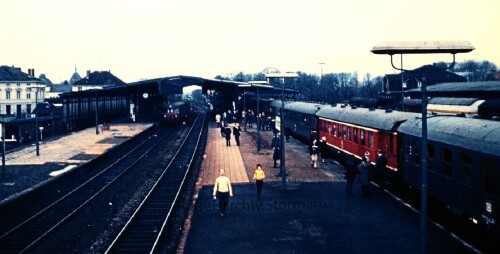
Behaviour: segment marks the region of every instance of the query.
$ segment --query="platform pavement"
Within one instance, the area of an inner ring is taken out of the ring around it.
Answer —
[[[226,139],[221,136],[220,129],[216,128],[209,128],[208,136],[207,139],[211,141],[207,143],[206,151],[200,175],[204,185],[208,185],[213,184],[215,180],[219,175],[219,171],[222,167],[225,171],[225,174],[230,178],[233,183],[248,183],[249,179],[247,175],[239,147],[237,146],[234,137],[231,138],[231,146],[226,146]]]
[[[39,147],[39,156],[36,155],[36,148],[34,144],[12,152],[6,153],[5,172],[3,172],[5,178],[0,177],[0,204],[8,201],[58,176],[101,155],[108,150],[124,142],[132,137],[137,135],[152,126],[152,124],[146,123],[117,123],[111,125],[109,130],[100,131],[97,136],[95,128],[88,128],[83,130],[70,133],[59,137],[40,140]]]
[[[279,181],[265,181],[261,202],[255,199],[255,184],[233,181],[234,197],[230,199],[230,204],[226,216],[220,218],[216,202],[212,199],[213,181],[218,168],[226,166],[234,161],[239,161],[242,157],[260,156],[253,154],[242,154],[235,151],[230,153],[221,144],[222,136],[209,135],[208,146],[218,144],[212,149],[207,149],[207,158],[214,157],[216,162],[204,163],[202,170],[208,170],[212,173],[201,176],[211,181],[204,184],[199,183],[195,201],[189,218],[187,235],[177,253],[419,253],[419,215],[396,201],[384,192],[373,191],[371,198],[365,198],[360,195],[359,185],[355,185],[355,195],[351,197],[345,196],[345,181],[311,182],[289,181],[285,191]],[[428,227],[428,253],[475,253],[466,246],[445,232],[430,223]],[[295,160],[309,162],[308,154],[302,152],[294,154]],[[232,168],[232,174],[237,170],[244,172],[244,168]],[[242,131],[242,135],[250,135]]]

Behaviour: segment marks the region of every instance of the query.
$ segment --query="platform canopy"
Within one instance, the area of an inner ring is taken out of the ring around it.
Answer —
[[[163,85],[182,87],[193,86],[191,85],[202,86],[203,90],[207,90],[232,91],[237,90],[239,85],[246,84],[245,82],[241,82],[225,80],[201,78],[201,77],[188,76],[178,75],[180,76],[175,76],[152,79],[146,80],[130,83],[132,85],[137,85],[149,83],[157,83]]]
[[[380,42],[375,45],[371,51],[372,53],[377,54],[384,54],[388,55],[401,54],[423,54],[446,53],[456,54],[459,53],[466,53],[471,51],[475,49],[472,44],[467,41],[393,41],[389,42]]]

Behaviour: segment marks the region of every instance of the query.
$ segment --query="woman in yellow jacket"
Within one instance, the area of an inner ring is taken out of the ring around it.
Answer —
[[[262,168],[261,164],[257,164],[256,167],[256,169],[252,178],[256,180],[257,194],[257,200],[261,200],[260,199],[263,183],[263,181],[265,177],[265,173]]]

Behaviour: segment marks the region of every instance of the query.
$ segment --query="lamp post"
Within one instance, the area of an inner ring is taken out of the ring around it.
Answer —
[[[261,143],[260,130],[262,124],[262,119],[260,113],[260,98],[259,87],[258,85],[256,89],[257,91],[257,111],[255,115],[256,115],[257,133],[257,151],[260,151],[261,147]]]
[[[98,95],[97,97],[98,90],[102,90],[102,87],[96,87],[95,89],[94,87],[95,103],[95,125],[96,135],[100,134],[99,133],[98,116]]]
[[[320,75],[318,85],[320,85],[321,91],[321,101],[323,101],[324,93],[324,88],[322,84],[323,70],[322,68],[325,63],[323,62],[318,63],[320,66]]]
[[[244,131],[247,132],[247,123],[248,115],[246,111],[246,92],[244,92],[243,95],[244,103],[244,107],[243,111],[242,116],[244,115],[245,116],[244,119],[244,123],[243,121],[244,127]]]
[[[2,179],[5,179],[5,155],[6,149],[5,138],[5,134],[6,122],[2,122],[0,126],[1,126],[2,144]]]
[[[257,92],[257,111],[254,115],[256,120],[257,126],[257,152],[260,151],[261,145],[260,130],[261,118],[259,117],[260,107],[259,103],[260,99],[259,88],[272,88],[267,81],[251,81],[247,83],[253,88],[254,87],[255,87]]]
[[[458,53],[466,53],[475,49],[469,42],[463,41],[422,41],[420,42],[387,42],[379,43],[370,51],[375,54],[383,54],[390,55],[391,59],[391,64],[394,69],[404,72],[411,72],[411,70],[405,70],[402,66],[402,54],[424,54],[449,53],[453,55],[453,63],[448,67],[441,70],[452,68],[455,63],[455,55]],[[427,124],[427,102],[425,77],[423,77],[421,85],[421,94],[422,102],[421,109],[422,117],[421,124],[422,122],[421,155],[421,185],[420,240],[420,253],[426,253],[426,237],[427,209]],[[393,65],[393,54],[401,54],[401,67],[399,68]]]
[[[95,127],[96,135],[100,134],[99,133],[98,118],[98,102],[97,91],[93,92],[95,93]]]
[[[38,117],[38,110],[39,112],[38,105],[38,96],[39,88],[37,85],[35,95],[35,127],[36,145],[36,156],[38,156],[40,155],[39,150],[39,134]]]
[[[299,78],[298,74],[293,72],[294,73],[273,73],[265,75],[267,79],[276,78],[281,82],[281,98],[280,121],[280,148],[281,152],[280,159],[280,171],[279,175],[281,175],[282,179],[283,189],[286,190],[286,178],[287,174],[286,169],[286,159],[285,146],[284,131],[285,127],[284,104],[284,98],[285,80],[288,78]]]

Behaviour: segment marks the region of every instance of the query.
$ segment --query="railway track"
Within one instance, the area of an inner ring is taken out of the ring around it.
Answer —
[[[106,253],[152,253],[161,249],[160,240],[167,237],[166,227],[167,223],[170,219],[175,204],[178,199],[187,176],[192,165],[202,136],[201,130],[205,123],[205,118],[195,120],[191,130],[175,155],[164,171],[156,182],[151,190],[125,225],[106,251]]]
[[[32,252],[52,234],[65,225],[71,218],[76,217],[98,197],[104,193],[126,175],[131,174],[135,165],[145,158],[150,153],[156,149],[159,144],[167,142],[171,142],[178,137],[170,132],[159,129],[138,144],[134,144],[130,150],[126,153],[122,154],[117,159],[111,156],[108,158],[114,161],[111,165],[101,170],[82,183],[55,201],[47,205],[37,213],[8,230],[0,236],[0,253],[23,253]]]

